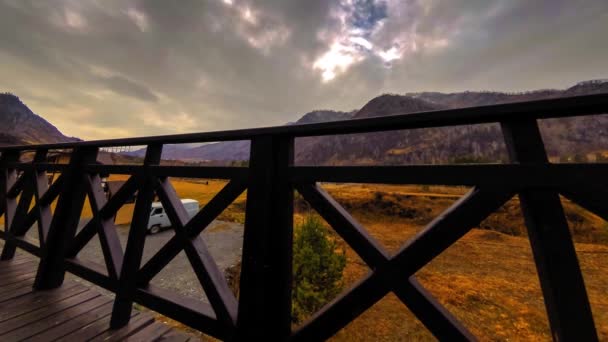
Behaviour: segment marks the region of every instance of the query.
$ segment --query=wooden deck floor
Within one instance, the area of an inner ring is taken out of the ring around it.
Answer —
[[[109,324],[113,298],[103,295],[95,289],[88,287],[73,280],[66,280],[60,288],[46,291],[33,291],[32,286],[39,260],[29,255],[21,254],[9,261],[0,261],[0,341],[68,341],[72,342],[83,341],[191,341],[197,339],[156,321],[151,314],[134,310],[130,324],[122,329],[110,330]]]

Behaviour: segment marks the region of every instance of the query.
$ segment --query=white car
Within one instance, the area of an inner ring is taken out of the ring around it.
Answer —
[[[150,215],[148,223],[147,230],[149,234],[155,234],[171,226],[171,223],[168,216],[160,202],[154,202],[151,207]],[[188,217],[191,218],[196,215],[199,210],[199,202],[195,200],[191,199],[182,199],[181,202],[185,208],[188,214]]]

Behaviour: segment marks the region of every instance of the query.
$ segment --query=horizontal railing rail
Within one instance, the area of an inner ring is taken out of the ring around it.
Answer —
[[[536,120],[608,113],[608,94],[575,97],[313,124],[191,134],[36,145],[0,147],[0,213],[4,218],[2,261],[13,257],[18,247],[41,258],[34,287],[40,290],[61,286],[66,270],[116,294],[111,324],[115,329],[128,323],[134,301],[220,339],[321,340],[330,337],[392,291],[438,339],[474,340],[474,336],[415,279],[416,272],[515,196],[519,196],[554,340],[597,340],[597,335],[577,257],[559,196],[563,196],[603,218],[608,220],[607,164],[550,164]],[[294,140],[299,137],[363,133],[488,123],[500,123],[510,160],[507,164],[370,166],[299,166],[294,164]],[[298,328],[292,329],[291,312],[292,254],[294,190],[316,210],[371,269],[369,274]],[[353,217],[319,186],[319,182],[459,185],[473,188],[391,256]],[[245,191],[247,195],[239,297],[234,295],[199,234]],[[249,164],[245,167],[203,166],[170,166],[160,164],[163,145],[213,142],[245,139],[251,142]],[[207,297],[207,301],[194,301],[149,284],[180,253],[184,251]],[[169,177],[227,179],[225,187],[190,220]],[[142,257],[151,205],[156,197],[160,198],[176,234],[144,264]],[[104,165],[97,162],[99,153],[116,146],[144,146],[146,155],[140,165]],[[135,202],[126,249],[121,246],[114,221],[117,211],[135,196]],[[100,241],[104,264],[78,258],[79,253],[96,235]],[[107,174],[127,175],[128,179],[110,197],[103,193],[101,177]],[[70,157],[64,164],[47,162],[49,153],[59,150]],[[93,215],[82,227],[80,214],[87,198]],[[37,226],[38,244],[25,236],[32,226]],[[56,180],[49,183],[51,172]]]

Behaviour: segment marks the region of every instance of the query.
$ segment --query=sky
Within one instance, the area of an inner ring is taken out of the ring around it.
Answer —
[[[519,91],[546,88],[565,88],[583,80],[608,77],[608,0],[300,0],[179,0],[0,0],[0,92],[12,92],[35,112],[51,122],[67,135],[88,139],[113,138],[282,125],[314,109],[355,110],[379,94],[425,91],[451,92],[469,90]]]

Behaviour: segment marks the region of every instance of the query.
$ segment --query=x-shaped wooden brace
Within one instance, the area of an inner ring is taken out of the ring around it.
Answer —
[[[246,189],[246,184],[240,181],[232,180],[206,205],[190,220],[184,207],[170,182],[167,178],[160,178],[157,193],[175,230],[175,236],[171,239],[140,269],[137,276],[138,286],[145,287],[153,277],[157,274],[166,266],[183,250],[192,266],[218,319],[230,326],[234,326],[237,314],[237,301],[227,284],[222,272],[215,263],[200,235],[207,226]]]
[[[110,278],[114,280],[118,280],[121,270],[123,259],[123,251],[116,231],[116,227],[114,223],[114,217],[118,211],[137,190],[138,187],[137,176],[130,177],[111,198],[107,200],[101,186],[101,180],[98,174],[86,175],[87,189],[89,200],[93,215],[91,219],[81,230],[75,237],[66,255],[69,258],[75,258],[76,256],[96,234],[99,234],[101,248],[104,255],[104,259]]]
[[[422,231],[406,243],[395,256],[391,257],[334,199],[316,184],[298,184],[296,189],[353,249],[373,271],[350,290],[334,300],[312,318],[293,335],[294,340],[305,341],[313,339],[325,339],[330,337],[390,292],[393,291],[401,300],[437,338],[455,340],[474,340],[473,336],[420,285],[414,277],[415,272],[421,268],[476,226],[484,219],[499,208],[514,195],[515,191],[511,189],[477,188],[473,189],[433,221]]]
[[[38,222],[38,231],[40,247],[44,246],[52,217],[51,209],[50,207],[52,202],[58,195],[61,190],[62,181],[61,177],[49,188],[46,172],[37,170],[35,164],[46,160],[47,150],[41,150],[36,152],[32,165],[24,171],[19,178],[15,169],[8,170],[4,181],[7,186],[5,203],[0,210],[0,216],[5,208],[6,212],[5,223],[8,232],[15,237],[21,237],[25,235],[34,223]],[[9,242],[5,247],[2,254],[2,259],[11,259],[15,252],[15,246]],[[34,208],[29,209],[33,198],[35,202]],[[20,195],[18,203],[16,198]]]

